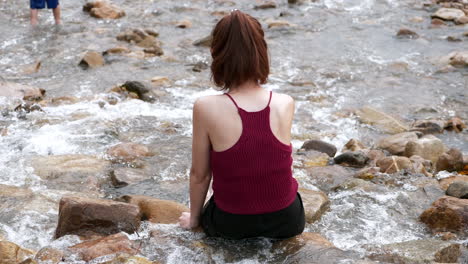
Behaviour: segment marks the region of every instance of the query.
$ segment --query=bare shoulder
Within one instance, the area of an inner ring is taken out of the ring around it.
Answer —
[[[204,115],[215,112],[213,110],[217,109],[222,103],[224,98],[223,97],[225,96],[219,95],[210,95],[208,96],[204,96],[197,98],[195,102],[194,103],[193,111],[196,112],[200,113]]]
[[[273,93],[272,103],[271,101],[271,103],[280,109],[289,110],[294,109],[294,99],[290,96],[286,94],[277,93]]]

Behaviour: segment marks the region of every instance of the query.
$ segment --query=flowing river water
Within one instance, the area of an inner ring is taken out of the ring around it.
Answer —
[[[360,123],[352,111],[366,104],[399,118],[409,124],[415,120],[433,117],[446,120],[455,116],[468,121],[468,72],[464,69],[441,73],[439,59],[453,51],[467,49],[468,38],[463,36],[468,26],[448,26],[431,29],[430,16],[436,9],[417,0],[326,0],[308,1],[300,5],[288,5],[286,1],[277,1],[278,7],[271,9],[254,9],[255,1],[195,0],[191,1],[117,0],[112,1],[125,10],[127,16],[116,20],[98,20],[81,11],[85,1],[62,1],[63,26],[55,27],[50,11],[40,11],[40,25],[34,29],[29,26],[29,9],[25,1],[0,0],[0,75],[3,80],[45,88],[47,98],[70,96],[78,98],[75,102],[57,106],[51,105],[22,116],[12,111],[0,114],[0,128],[7,127],[9,132],[0,138],[0,184],[27,188],[47,198],[48,204],[33,204],[19,210],[10,210],[0,205],[0,235],[20,246],[36,250],[48,245],[63,248],[78,243],[78,237],[68,236],[53,241],[53,234],[57,223],[58,201],[63,194],[83,188],[51,186],[36,175],[29,161],[36,156],[71,154],[87,154],[103,157],[108,148],[121,142],[134,142],[148,145],[157,155],[147,159],[143,171],[151,177],[141,184],[119,188],[104,184],[100,190],[95,190],[97,196],[112,198],[125,194],[140,194],[169,199],[188,204],[188,171],[190,166],[191,122],[191,107],[197,97],[215,93],[208,69],[197,72],[192,71],[193,65],[199,62],[210,63],[209,48],[193,46],[191,42],[208,35],[220,16],[212,15],[213,11],[229,11],[235,8],[257,17],[264,26],[271,59],[271,74],[266,88],[291,95],[296,101],[296,114],[293,127],[293,146],[298,149],[307,138],[320,138],[340,148],[351,138],[358,139],[370,146],[386,134],[371,126]],[[352,190],[329,193],[332,208],[317,222],[306,226],[306,231],[318,232],[340,248],[365,256],[369,246],[433,237],[414,213],[421,200],[414,182],[403,176],[400,187],[383,187],[377,191]],[[209,253],[197,247],[191,247],[189,241],[203,236],[182,230],[175,225],[153,225],[146,223],[131,238],[141,243],[141,255],[169,263],[275,263],[284,260],[280,253],[271,249],[271,241],[261,240],[237,244],[224,241],[207,241],[218,250]],[[107,57],[104,67],[87,70],[78,67],[78,63],[86,50],[102,51],[124,44],[115,38],[120,32],[133,28],[149,28],[158,32],[164,53],[162,57],[142,58],[114,55]],[[172,84],[158,88],[161,94],[153,104],[134,99],[119,100],[115,105],[107,103],[111,88],[130,80],[143,82],[151,86],[150,79],[156,76],[166,76]],[[455,147],[468,155],[468,132],[448,133],[437,135],[449,147]],[[293,173],[303,187],[315,189],[314,183],[300,168]],[[419,39],[399,39],[394,36],[400,28],[410,28],[419,34]],[[148,238],[151,230],[158,230],[171,239],[158,244]],[[292,27],[267,27],[268,19],[287,20]],[[38,73],[25,74],[24,67],[38,61],[42,62]],[[0,96],[0,109],[12,109],[16,102]],[[188,19],[193,25],[188,28],[175,28],[175,22]],[[455,36],[463,41],[447,42],[446,36]],[[462,237],[457,242],[467,244],[468,240]],[[66,262],[84,263],[69,258]]]

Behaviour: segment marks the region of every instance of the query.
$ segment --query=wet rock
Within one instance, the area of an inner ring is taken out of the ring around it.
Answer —
[[[60,250],[54,248],[48,247],[47,247],[40,249],[36,254],[34,259],[40,263],[57,264],[62,261],[62,260],[64,256],[64,252]]]
[[[370,158],[363,152],[361,151],[356,151],[354,152],[346,152],[334,158],[335,163],[344,166],[361,168],[365,166]]]
[[[439,158],[436,164],[436,172],[442,171],[445,170],[451,172],[456,171],[460,171],[464,168],[463,156],[460,150],[452,148],[448,151],[442,154]]]
[[[430,120],[419,120],[413,123],[411,130],[412,131],[418,131],[423,133],[424,134],[431,134],[442,133],[445,125],[444,121],[440,120],[432,119],[428,119]]]
[[[288,0],[288,4],[302,4],[304,1],[305,0]]]
[[[79,66],[84,69],[101,67],[102,66],[104,65],[104,59],[101,54],[95,51],[88,51],[84,56],[81,61],[80,60]]]
[[[452,52],[450,55],[449,53],[449,61],[450,65],[451,65],[458,68],[468,67],[468,51],[460,51],[456,52]]]
[[[110,173],[112,184],[116,187],[121,187],[136,183],[150,178],[151,177],[142,171],[142,170],[130,168],[118,168],[114,170]]]
[[[84,235],[91,232],[95,233],[108,235],[123,231],[129,233],[133,233],[139,228],[140,222],[140,211],[137,206],[130,204],[101,199],[94,199],[75,197],[63,197],[60,202],[59,209],[59,219],[55,234],[55,239],[68,234],[73,234]]]
[[[419,137],[420,139],[421,134],[416,132],[402,132],[404,133],[400,133],[387,137],[386,137],[378,141],[377,146],[379,148],[387,151],[394,155],[401,155],[404,153],[406,145],[409,141],[413,141],[418,139]]]
[[[30,164],[34,169],[35,174],[45,181],[46,186],[53,189],[60,189],[74,191],[81,191],[86,192],[93,191],[97,191],[107,176],[110,165],[109,161],[102,160],[90,155],[52,155],[48,156],[38,156],[32,157]]]
[[[461,17],[460,17],[456,19],[455,18],[455,23],[458,24],[468,24],[468,16],[466,15]]]
[[[374,125],[380,129],[384,132],[391,134],[395,134],[408,131],[407,125],[396,119],[387,114],[367,106],[360,109],[356,112],[361,122],[367,124]]]
[[[342,183],[347,179],[352,177],[352,173],[344,167],[336,165],[331,166],[306,168],[308,176],[312,179],[313,184],[323,191],[327,193],[331,191],[333,187],[334,187]]]
[[[394,156],[390,156],[392,157],[387,157],[382,159],[377,162],[377,166],[379,166],[382,173],[386,173],[391,174],[397,172],[401,170],[409,170],[413,168],[412,164],[410,159],[406,157]]]
[[[437,18],[449,21],[452,21],[460,18],[466,15],[465,14],[462,10],[461,10],[453,8],[441,8],[435,12],[432,16],[432,18]]]
[[[443,232],[448,231],[457,232],[461,231],[464,232],[468,231],[468,199],[461,199],[449,196],[443,196],[433,203],[431,207],[422,213],[419,219],[428,226],[432,231],[437,232]]]
[[[43,111],[40,105],[35,103],[25,102],[15,107],[14,110],[16,112],[29,113],[35,111],[39,111],[43,112]]]
[[[431,20],[431,24],[434,28],[435,27],[445,26],[446,24],[446,22],[444,20],[436,18],[434,18]]]
[[[378,253],[374,253],[371,257],[371,259],[387,263],[457,263],[461,254],[460,245],[455,243],[446,242],[434,239],[423,239],[419,240],[414,240],[391,244],[383,245],[378,251]]]
[[[80,257],[85,261],[89,261],[102,256],[118,253],[127,253],[133,255],[138,253],[139,251],[134,243],[128,239],[126,235],[122,233],[116,234],[93,240],[84,242],[70,247],[70,249],[74,251],[79,253]]]
[[[140,144],[134,143],[121,143],[116,145],[107,150],[107,155],[110,156],[111,160],[117,162],[133,162],[138,159],[145,157],[148,157],[153,155],[146,146]]]
[[[369,168],[364,168],[356,172],[353,176],[355,178],[361,179],[364,180],[371,180],[376,177],[374,176],[379,173],[380,173],[380,168],[378,167],[367,167]]]
[[[382,191],[382,188],[372,182],[357,178],[349,178],[342,183],[338,185],[333,187],[333,191],[352,190],[359,189],[364,191],[367,192],[375,192]]]
[[[191,21],[187,20],[182,20],[176,23],[176,25],[177,28],[188,28],[192,27],[192,25]]]
[[[446,39],[447,41],[452,42],[461,42],[462,40],[463,39],[453,36],[448,36]]]
[[[34,256],[34,252],[30,250],[21,248],[21,247],[11,242],[5,241],[0,241],[0,264],[14,264],[19,263],[26,259]]]
[[[442,190],[447,190],[450,185],[451,184],[456,181],[463,181],[468,183],[468,176],[463,175],[459,176],[453,176],[440,180],[439,184]]]
[[[131,256],[127,254],[119,254],[118,256],[113,259],[109,261],[104,262],[101,264],[159,264],[159,262],[154,262],[142,257],[136,256]]]
[[[468,199],[468,182],[464,181],[454,181],[454,182],[450,184],[446,192],[447,195],[463,199]]]
[[[264,1],[264,2],[260,4],[255,6],[254,9],[270,9],[275,8],[277,7],[276,2],[272,1]]]
[[[147,196],[137,195],[126,195],[119,198],[120,201],[126,202],[131,204],[136,205],[140,208],[142,220],[148,220],[151,222],[164,224],[177,223],[180,216],[182,212],[189,212],[189,208],[179,203],[172,201],[166,200],[162,200]]]
[[[361,150],[366,149],[366,148],[363,143],[356,139],[350,139],[344,146],[342,152],[346,152],[350,151],[353,152]]]
[[[308,223],[312,223],[320,219],[321,216],[329,209],[330,203],[329,199],[325,193],[319,191],[315,191],[302,188],[300,188],[299,191],[304,205],[306,222]]]
[[[122,46],[116,46],[118,47],[111,48],[103,52],[103,54],[104,56],[110,54],[118,54],[129,53],[132,51],[126,47]]]
[[[163,76],[156,76],[151,79],[152,86],[166,86],[171,84],[171,80],[167,77]]]
[[[413,165],[413,172],[415,173],[419,173],[423,174],[428,177],[433,177],[432,171],[433,166],[432,162],[421,157],[416,155],[414,155],[410,157],[410,159]]]
[[[41,61],[37,61],[37,62],[27,65],[26,64],[23,68],[23,73],[27,74],[31,74],[36,73],[38,72],[41,66]]]
[[[404,156],[409,157],[414,156],[412,155],[417,155],[425,159],[430,160],[434,164],[436,164],[440,156],[445,152],[446,148],[442,141],[436,137],[432,135],[427,135],[417,140],[409,141],[405,147]]]
[[[38,101],[42,99],[45,95],[46,91],[43,89],[17,83],[5,82],[0,81],[0,96],[9,97],[27,100],[28,101]]]
[[[192,71],[196,72],[200,72],[209,68],[209,66],[206,62],[200,61],[198,62],[193,66]]]
[[[274,28],[289,27],[293,25],[288,22],[289,21],[281,20],[275,20],[269,19],[271,20],[267,20],[266,22],[268,26],[268,28]]]
[[[213,38],[211,34],[207,36],[200,39],[194,41],[193,44],[194,46],[198,46],[211,47],[212,40]]]
[[[281,249],[285,251],[285,255],[289,256],[297,252],[302,248],[308,244],[311,244],[315,246],[326,248],[330,247],[334,247],[334,245],[324,237],[317,233],[304,232],[297,236],[276,242],[273,246],[273,249]]]
[[[294,160],[295,162],[294,167],[297,168],[307,168],[316,167],[327,166],[328,163],[330,158],[329,157],[326,153],[324,153],[312,150],[308,150],[310,151],[302,151],[295,153],[294,154]]]
[[[158,33],[147,30],[137,29],[132,29],[121,33],[115,38],[120,41],[124,41],[135,44],[139,47],[144,48],[144,52],[149,55],[160,56],[164,54],[164,53],[161,47],[161,42],[156,39],[155,36]]]
[[[402,39],[415,39],[419,38],[419,35],[415,32],[411,30],[404,28],[403,28],[398,31],[396,37]]]
[[[309,140],[305,142],[304,142],[301,148],[301,149],[310,150],[314,150],[320,152],[325,153],[329,156],[333,158],[338,149],[333,145],[329,143],[319,140]]]
[[[154,102],[156,97],[156,95],[142,83],[137,81],[128,81],[119,87],[120,91],[124,90],[125,91],[130,95],[132,94],[137,95],[135,99],[139,99],[146,102]]]
[[[115,5],[105,1],[96,1],[94,2],[90,2],[86,3],[83,7],[83,11],[88,13],[93,17],[101,19],[117,19],[122,17],[125,16],[125,12],[122,9]]]
[[[451,131],[454,131],[458,133],[463,131],[464,128],[466,128],[466,126],[463,121],[459,118],[458,117],[454,117],[447,121],[448,122],[444,125],[444,129]]]

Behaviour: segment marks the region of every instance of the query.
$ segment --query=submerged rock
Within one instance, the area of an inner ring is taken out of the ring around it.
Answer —
[[[409,141],[413,141],[418,139],[421,135],[416,132],[402,132],[404,133],[400,133],[387,137],[386,137],[378,141],[377,146],[379,148],[387,151],[394,155],[401,155],[404,153],[406,145]]]
[[[442,133],[445,125],[444,121],[440,120],[433,119],[429,119],[427,120],[418,120],[413,123],[411,130],[414,131],[418,131],[424,134],[431,134]]]
[[[129,94],[133,94],[137,97],[135,98],[147,102],[154,102],[156,98],[156,95],[142,83],[137,81],[128,81],[119,87],[120,92],[123,90]]]
[[[461,255],[460,245],[455,243],[448,242],[432,239],[423,239],[419,240],[414,240],[391,244],[383,245],[378,251],[378,252],[371,255],[371,259],[387,263],[458,263],[458,259]]]
[[[129,168],[118,168],[112,171],[111,171],[110,175],[112,183],[115,187],[121,187],[140,182],[141,181],[146,180],[150,178],[150,176],[148,175],[143,171],[139,169]]]
[[[156,56],[160,56],[164,54],[164,53],[161,47],[161,42],[156,39],[156,36],[158,36],[158,33],[148,29],[144,30],[140,29],[131,29],[121,33],[115,38],[120,41],[124,41],[135,44],[139,47],[144,48],[144,52],[148,54]]]
[[[452,21],[462,17],[466,15],[465,14],[462,10],[453,8],[439,8],[432,16],[432,18],[437,18],[445,20]]]
[[[138,206],[140,210],[141,214],[142,220],[149,220],[149,222],[166,224],[177,223],[180,216],[183,212],[190,212],[189,208],[181,204],[174,201],[164,200],[157,199],[152,197],[139,195],[126,195],[119,198],[118,200]]]
[[[121,143],[116,145],[107,150],[107,155],[110,156],[111,160],[118,162],[132,162],[138,159],[145,157],[151,156],[153,155],[146,146],[140,144],[134,143]]]
[[[411,30],[404,28],[400,29],[396,34],[397,38],[401,38],[401,39],[405,38],[410,39],[415,39],[419,38],[419,35],[415,32]]]
[[[264,1],[264,2],[255,6],[254,9],[272,9],[277,7],[276,2],[272,1]]]
[[[364,152],[360,151],[356,151],[354,152],[346,152],[334,158],[335,163],[344,166],[355,167],[360,168],[364,167],[367,163],[369,159],[369,158]]]
[[[57,264],[62,261],[64,256],[64,252],[60,250],[54,248],[48,247],[47,247],[40,249],[36,254],[34,259],[40,263],[55,264]]]
[[[356,112],[361,122],[372,125],[374,125],[380,129],[384,132],[392,134],[395,134],[408,131],[407,125],[391,116],[387,114],[367,106],[360,109]]]
[[[188,20],[180,20],[182,21],[178,21],[176,24],[176,27],[179,28],[188,28],[192,27],[192,22]]]
[[[331,157],[334,157],[337,151],[337,148],[333,145],[329,143],[319,140],[307,140],[309,141],[304,142],[301,148],[301,149],[318,151],[326,154]]]
[[[211,43],[212,43],[213,36],[211,34],[207,36],[200,39],[194,41],[193,44],[194,46],[198,46],[211,47]]]
[[[96,1],[94,2],[90,2],[86,3],[83,7],[83,11],[88,13],[93,17],[101,19],[117,19],[122,17],[125,16],[125,12],[120,8],[117,6],[106,1]]]
[[[468,51],[456,51],[458,52],[453,52],[450,54],[449,55],[449,64],[455,67],[459,68],[468,67]]]
[[[133,255],[139,252],[136,245],[123,233],[116,234],[93,240],[84,242],[70,247],[70,249],[74,251],[79,253],[80,257],[85,261],[89,261],[99,257],[117,253],[127,253]]]
[[[447,231],[458,232],[468,232],[468,199],[461,199],[449,196],[443,196],[433,203],[431,207],[422,213],[420,220],[428,226],[432,231],[437,232],[443,232]]]
[[[31,86],[15,83],[7,82],[0,81],[0,97],[2,96],[16,98],[25,100],[30,101],[38,101],[42,99],[45,95],[46,91],[44,89],[38,88]]]
[[[140,227],[140,211],[138,206],[130,204],[101,199],[94,199],[75,197],[63,197],[60,202],[58,223],[55,234],[55,239],[68,234],[76,234],[85,235],[88,233],[95,233],[108,235],[123,231],[129,233],[135,232]]]
[[[444,127],[444,129],[451,131],[454,131],[458,133],[462,132],[465,127],[466,129],[466,126],[463,121],[459,118],[458,117],[454,117],[447,121],[447,122]]]
[[[452,148],[448,151],[442,154],[439,158],[436,164],[436,172],[443,171],[443,170],[451,172],[456,171],[460,171],[463,169],[464,165],[463,156],[460,150]]]
[[[0,264],[14,264],[19,263],[29,258],[34,256],[34,252],[30,250],[21,248],[21,247],[11,242],[5,241],[0,241]]]
[[[413,140],[408,142],[405,147],[404,156],[409,157],[414,156],[412,155],[417,155],[425,159],[430,160],[434,164],[436,164],[439,158],[446,150],[446,148],[442,141],[436,137],[432,135],[427,135],[419,139]]]
[[[101,54],[95,51],[88,51],[84,56],[81,61],[80,60],[79,66],[84,69],[101,67],[102,66],[104,65],[104,59]]]
[[[454,181],[454,182],[450,184],[446,192],[447,195],[463,199],[468,199],[468,182],[464,181]],[[466,212],[467,214],[468,212],[468,211]]]
[[[329,199],[325,193],[319,191],[315,191],[301,188],[299,190],[303,203],[305,212],[306,223],[312,223],[320,219],[321,216],[329,209],[330,203]]]

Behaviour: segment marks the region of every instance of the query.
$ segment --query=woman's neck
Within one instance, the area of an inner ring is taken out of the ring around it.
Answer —
[[[263,89],[257,82],[253,81],[247,81],[235,87],[230,88],[229,91],[230,94],[243,93],[243,94],[248,93],[255,93]]]

